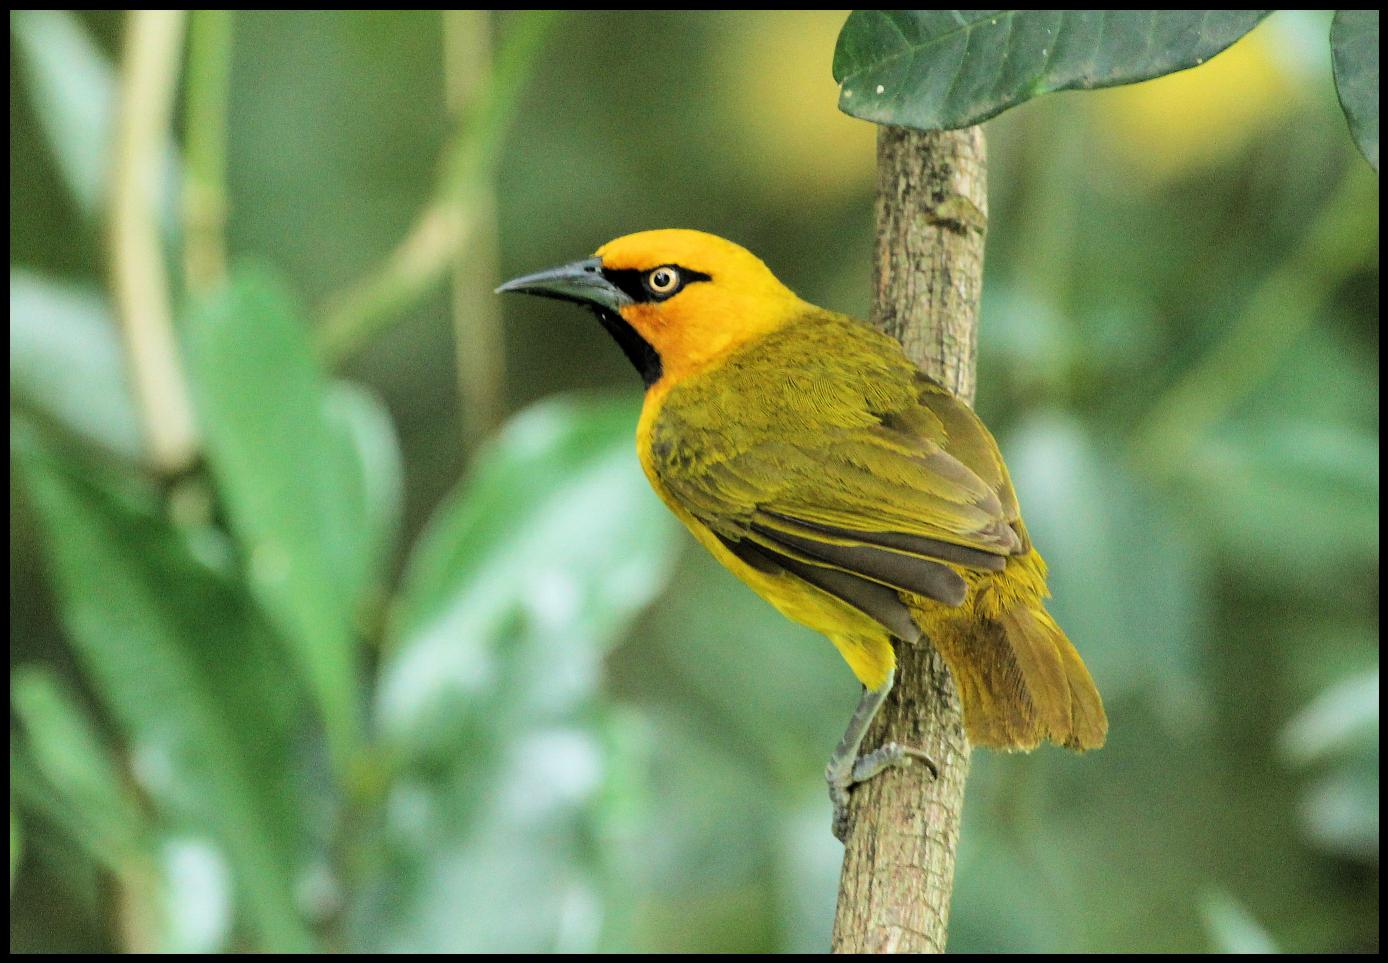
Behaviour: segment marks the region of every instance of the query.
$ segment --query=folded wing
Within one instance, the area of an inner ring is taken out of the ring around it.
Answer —
[[[697,433],[669,431],[654,444],[656,470],[669,491],[743,561],[762,570],[787,572],[869,615],[900,638],[919,635],[898,593],[910,593],[954,606],[963,603],[968,586],[958,569],[1001,571],[1008,557],[1028,550],[1014,494],[991,437],[970,409],[941,387],[908,367],[894,369],[877,363],[863,375],[874,383],[855,389],[851,372],[835,371],[835,383],[795,382],[796,397],[776,391],[739,395],[761,399],[745,420],[758,429],[735,440],[722,436],[697,451],[678,451],[678,443]],[[692,392],[669,403],[661,418],[667,428],[680,429],[681,408],[711,403]],[[884,370],[899,381],[882,391]]]

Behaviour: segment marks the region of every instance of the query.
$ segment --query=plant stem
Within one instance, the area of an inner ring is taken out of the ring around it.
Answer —
[[[498,162],[501,142],[512,121],[520,91],[544,39],[558,14],[550,10],[518,12],[503,41],[490,82],[459,121],[444,156],[443,166],[433,200],[420,213],[406,236],[378,269],[331,302],[319,332],[319,347],[329,363],[340,363],[390,323],[393,317],[436,287],[447,274],[457,257],[477,234],[488,185]]]
[[[932,645],[899,647],[896,685],[869,732],[868,746],[893,741],[925,750],[940,768],[934,780],[923,765],[889,770],[856,788],[852,796],[853,821],[846,843],[832,946],[835,952],[941,952],[945,948],[956,851],[970,748],[964,733],[959,699],[947,668]],[[878,135],[877,241],[873,322],[899,340],[917,365],[968,401],[973,397],[986,209],[984,142],[981,128],[931,133],[882,126]]]
[[[472,242],[456,254],[453,264],[453,314],[457,376],[465,443],[469,449],[500,422],[501,392],[504,376],[504,350],[499,303],[491,291],[499,274],[495,188],[491,177],[475,191]],[[489,11],[452,11],[443,13],[445,83],[449,110],[459,119],[478,99],[491,68],[492,25]]]
[[[226,276],[226,256],[224,236],[227,211],[226,161],[232,15],[228,10],[198,10],[191,13],[186,89],[186,123],[183,203],[184,229],[184,263],[188,290],[202,293],[220,284]]]
[[[172,323],[167,271],[161,246],[157,215],[159,188],[167,159],[168,136],[185,22],[184,11],[153,11],[128,13],[119,83],[109,224],[110,278],[114,303],[125,341],[135,395],[140,409],[151,463],[160,473],[175,474],[190,465],[198,447],[194,418],[179,363]]]

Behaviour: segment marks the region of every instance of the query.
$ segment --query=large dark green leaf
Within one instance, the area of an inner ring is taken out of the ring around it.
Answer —
[[[307,331],[279,286],[257,273],[244,273],[192,312],[188,335],[189,370],[211,467],[248,565],[251,586],[288,641],[327,727],[330,750],[340,773],[360,735],[358,656],[350,623],[368,565],[367,531],[361,520],[363,477],[343,418],[330,416],[327,387],[310,349]]]
[[[186,538],[162,519],[156,498],[139,480],[105,474],[89,463],[76,461],[41,440],[33,428],[22,422],[12,424],[12,443],[33,507],[42,524],[46,552],[67,633],[84,671],[122,730],[139,783],[168,821],[202,830],[217,841],[233,871],[250,920],[265,949],[306,950],[312,942],[295,908],[294,883],[302,865],[301,829],[286,784],[292,773],[287,742],[293,723],[277,652],[254,608],[235,585],[197,560]]]
[[[1376,171],[1379,165],[1379,10],[1341,10],[1336,13],[1331,30],[1331,42],[1334,76],[1338,96],[1356,143]]]
[[[675,522],[650,490],[638,467],[632,439],[637,413],[634,404],[569,400],[548,401],[513,420],[478,461],[477,470],[432,520],[410,560],[381,677],[376,719],[396,766],[385,832],[388,871],[355,927],[359,947],[385,950],[478,951],[592,950],[612,923],[607,908],[626,903],[610,890],[622,877],[604,872],[605,861],[593,838],[603,813],[631,781],[614,762],[600,700],[603,655],[665,582],[677,543]]]
[[[1216,55],[1257,25],[1269,11],[1122,11],[998,10],[990,11],[853,11],[839,36],[833,63],[834,78],[841,84],[840,108],[849,114],[879,123],[927,129],[952,129],[979,123],[1010,107],[1051,91],[1104,87],[1141,81],[1201,64]]]

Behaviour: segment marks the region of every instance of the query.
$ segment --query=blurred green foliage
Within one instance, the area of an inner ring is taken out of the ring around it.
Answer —
[[[204,462],[172,481],[140,468],[141,427],[105,285],[102,226],[120,15],[11,14],[11,835],[12,950],[821,950],[828,941],[839,861],[819,773],[858,693],[825,640],[785,621],[694,547],[646,486],[630,448],[639,388],[619,353],[586,318],[558,304],[507,303],[505,406],[515,417],[474,452],[462,439],[446,290],[427,286],[335,371],[312,348],[334,298],[376,269],[438,192],[453,131],[441,82],[444,35],[433,13],[236,13],[227,134],[229,283],[213,292],[180,291],[176,321],[204,439]],[[979,409],[1002,441],[1035,539],[1051,563],[1055,613],[1091,664],[1112,716],[1111,745],[1092,755],[974,756],[952,917],[952,950],[1376,950],[1378,943],[1378,184],[1345,132],[1331,77],[1328,14],[1278,13],[1205,67],[1130,88],[1044,98],[989,122],[991,225],[981,340]],[[843,13],[571,13],[552,26],[491,157],[504,276],[579,255],[626,231],[673,225],[709,229],[747,244],[806,299],[861,315],[869,302],[873,178],[872,127],[837,113],[829,63]],[[174,146],[163,223],[173,249],[182,243]],[[502,51],[517,14],[497,21]]]

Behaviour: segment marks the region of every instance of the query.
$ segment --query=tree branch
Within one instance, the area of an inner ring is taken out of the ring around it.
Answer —
[[[897,683],[866,739],[868,748],[892,740],[925,750],[939,764],[939,778],[932,780],[925,766],[891,769],[853,790],[853,820],[845,851],[832,946],[835,952],[942,952],[945,947],[956,851],[970,749],[954,684],[941,658],[930,645],[899,647]],[[874,324],[900,340],[911,359],[971,404],[975,385],[976,331],[981,285],[986,206],[984,141],[980,127],[948,132],[922,132],[882,126],[878,138],[878,184]]]

